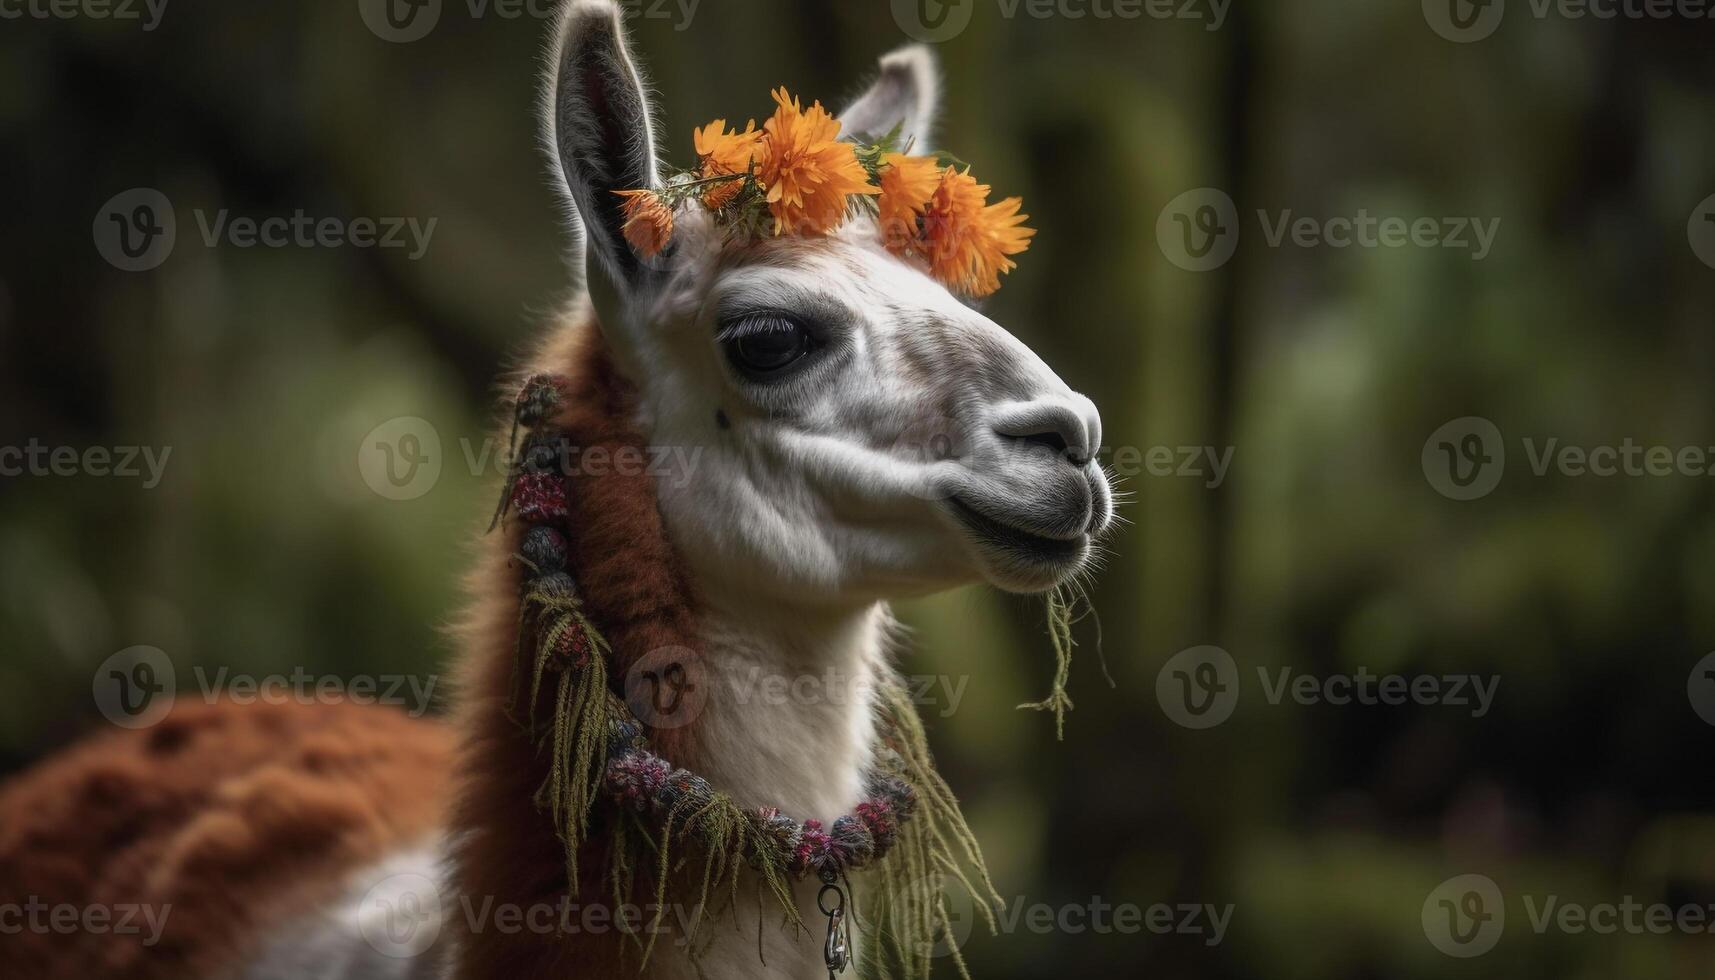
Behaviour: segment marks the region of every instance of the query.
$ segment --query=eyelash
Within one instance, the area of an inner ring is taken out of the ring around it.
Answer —
[[[767,332],[782,322],[800,324],[813,339],[817,335],[805,319],[777,310],[752,310],[723,319],[716,335],[716,343],[725,344],[744,337]]]

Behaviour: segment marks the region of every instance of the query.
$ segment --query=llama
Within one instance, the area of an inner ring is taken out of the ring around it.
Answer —
[[[873,764],[896,633],[885,603],[979,581],[1021,594],[1048,591],[1081,571],[1113,516],[1097,411],[1018,340],[879,242],[873,220],[855,217],[833,233],[727,244],[706,214],[680,217],[671,249],[648,258],[627,242],[618,192],[659,186],[649,98],[611,0],[576,0],[556,24],[543,123],[586,285],[520,375],[557,377],[551,420],[570,444],[617,459],[648,446],[695,447],[688,470],[661,479],[635,467],[569,477],[564,561],[607,645],[608,688],[617,693],[676,668],[692,709],[643,717],[651,750],[705,779],[745,810],[770,808],[830,825],[861,803]],[[37,894],[52,902],[152,902],[175,910],[156,946],[35,936],[16,946],[28,976],[524,980],[592,976],[679,978],[822,977],[834,941],[848,939],[866,968],[877,937],[830,928],[816,880],[785,885],[791,926],[762,904],[754,872],[738,866],[719,921],[661,913],[668,940],[642,953],[636,923],[622,929],[602,872],[615,858],[594,832],[566,854],[564,829],[545,813],[539,796],[556,758],[518,719],[553,700],[534,691],[519,705],[520,596],[531,568],[523,521],[506,520],[482,541],[464,624],[459,706],[451,725],[407,720],[377,708],[185,706],[151,731],[98,738],[0,790],[0,903]],[[928,146],[938,84],[928,51],[913,46],[883,57],[876,83],[839,117],[846,132],[896,132],[915,146]],[[825,677],[846,696],[751,698],[757,678]],[[678,889],[705,866],[695,856],[660,873]],[[428,932],[394,928],[403,908]],[[948,452],[917,451],[938,436]]]

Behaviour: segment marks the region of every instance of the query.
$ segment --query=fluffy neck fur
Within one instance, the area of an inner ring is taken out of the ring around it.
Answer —
[[[700,772],[746,807],[775,806],[789,814],[828,821],[850,811],[859,800],[870,761],[875,722],[871,695],[884,667],[886,616],[883,607],[873,606],[847,612],[825,612],[789,625],[773,618],[746,615],[743,609],[706,609],[701,617],[705,675],[710,681],[710,695],[701,710],[692,751]]]
[[[572,477],[570,563],[591,615],[612,645],[614,686],[664,646],[691,649],[690,683],[706,685],[705,700],[687,725],[650,731],[652,744],[667,759],[701,774],[744,806],[776,806],[798,818],[830,819],[851,809],[861,796],[875,721],[871,695],[884,670],[890,620],[880,604],[810,610],[754,609],[729,588],[689,580],[664,528],[649,476]],[[607,862],[595,832],[579,857],[581,881],[568,883],[552,822],[531,802],[547,771],[547,759],[504,711],[513,690],[520,570],[514,559],[520,530],[515,524],[486,537],[470,586],[474,599],[465,627],[462,784],[453,819],[454,882],[469,909],[559,906],[567,894],[581,907],[613,905],[601,876]],[[646,968],[634,940],[610,926],[569,935],[503,932],[486,920],[459,938],[456,977],[467,980],[634,975],[648,978],[822,976],[814,882],[794,890],[807,932],[782,929],[779,914],[760,911],[745,882],[727,920],[707,924],[712,940],[694,966],[677,944],[692,909],[670,909]],[[615,448],[645,444],[633,426],[635,391],[615,370],[594,323],[585,314],[560,331],[526,371],[568,375],[576,392],[558,420],[576,446]]]

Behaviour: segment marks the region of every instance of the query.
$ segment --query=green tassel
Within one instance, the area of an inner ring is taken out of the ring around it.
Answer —
[[[578,878],[577,854],[588,834],[590,813],[602,785],[607,758],[607,735],[611,722],[623,717],[625,706],[608,690],[607,669],[608,644],[583,615],[576,592],[550,577],[533,583],[521,602],[520,655],[530,622],[538,626],[528,693],[527,728],[533,735],[538,732],[537,712],[545,682],[556,673],[552,726],[538,738],[550,755],[550,771],[536,797],[537,805],[549,811],[565,850],[568,877],[574,888]],[[588,653],[582,666],[556,662],[556,649],[575,631],[581,634]]]
[[[1048,593],[1046,600],[1048,633],[1056,655],[1056,669],[1048,697],[1040,701],[1023,703],[1016,707],[1021,710],[1049,711],[1054,714],[1057,740],[1063,741],[1065,716],[1074,706],[1067,692],[1073,648],[1077,645],[1073,632],[1074,626],[1085,618],[1095,616],[1094,608],[1086,592],[1079,586],[1058,587]],[[1116,686],[1107,666],[1101,647],[1099,619],[1097,619],[1097,652],[1102,672],[1110,687]],[[1077,612],[1080,603],[1084,610]]]
[[[976,838],[965,820],[954,794],[933,766],[925,731],[906,690],[895,683],[881,687],[895,774],[912,784],[917,796],[915,815],[900,826],[898,842],[876,869],[870,912],[857,920],[873,929],[878,954],[862,958],[866,973],[877,978],[929,978],[934,944],[945,941],[959,975],[968,980],[970,975],[951,930],[951,918],[943,895],[942,880],[955,878],[974,899],[992,934],[999,929],[994,912],[1005,904],[994,888]]]

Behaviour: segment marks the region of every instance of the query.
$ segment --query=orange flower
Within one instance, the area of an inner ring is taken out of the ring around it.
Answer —
[[[772,93],[778,108],[765,125],[766,138],[760,175],[774,219],[774,234],[788,228],[793,233],[824,234],[836,228],[844,219],[849,195],[880,193],[868,181],[868,174],[856,157],[854,145],[838,141],[840,124],[817,102],[807,111],[781,87]]]
[[[884,165],[879,174],[880,190],[878,221],[883,239],[888,248],[896,252],[908,251],[918,239],[918,219],[923,213],[940,182],[941,176],[937,161],[933,157],[910,156],[898,153],[888,153],[881,159]]]
[[[950,167],[944,171],[923,215],[923,239],[921,246],[930,261],[932,275],[942,283],[973,296],[987,296],[999,288],[999,275],[1017,266],[1008,256],[1024,252],[1035,231],[1022,225],[1029,215],[1020,214],[1021,198],[1013,197],[992,205],[985,203],[991,187],[979,184],[966,172]]]
[[[612,192],[625,199],[622,207],[625,220],[622,230],[625,238],[643,258],[651,258],[659,254],[669,241],[673,231],[673,213],[655,192],[647,189],[618,191]]]
[[[760,148],[762,133],[755,128],[755,120],[749,120],[743,133],[727,131],[725,119],[717,119],[701,129],[694,131],[694,147],[700,159],[699,177],[706,178],[715,176],[747,173]],[[718,209],[729,203],[742,187],[743,180],[733,180],[712,184],[703,196],[703,202],[709,209]]]

